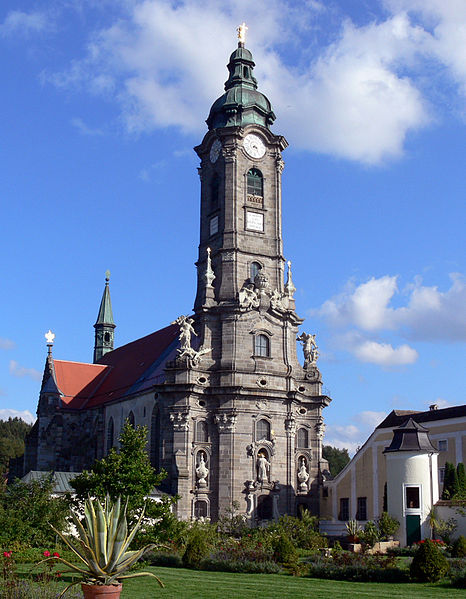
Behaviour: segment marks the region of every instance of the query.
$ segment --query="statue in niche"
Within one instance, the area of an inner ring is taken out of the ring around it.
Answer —
[[[204,452],[199,452],[198,455],[200,459],[197,467],[196,468],[196,475],[199,488],[200,487],[206,487],[207,483],[206,479],[209,473],[209,471],[206,465],[205,455]]]
[[[300,465],[297,476],[298,477],[299,485],[299,491],[307,491],[307,482],[309,478],[309,474],[307,470],[306,461],[304,457],[302,457],[300,461]]]
[[[304,362],[304,370],[310,367],[316,365],[317,359],[319,354],[317,345],[315,339],[316,335],[303,333],[295,339],[301,342],[303,346]]]
[[[263,449],[258,453],[257,462],[257,481],[260,483],[265,483],[269,482],[270,463],[267,459],[267,454]]]

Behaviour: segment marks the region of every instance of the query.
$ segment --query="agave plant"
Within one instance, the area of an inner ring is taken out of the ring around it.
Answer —
[[[357,536],[357,535],[361,530],[361,528],[358,523],[355,519],[350,519],[346,524],[346,529],[349,535],[353,537]]]
[[[133,529],[128,531],[126,515],[126,505],[122,508],[120,497],[113,503],[108,496],[103,503],[96,499],[87,499],[85,503],[84,516],[84,526],[72,510],[71,516],[78,533],[78,537],[72,540],[52,526],[54,530],[83,564],[77,565],[73,564],[60,557],[49,558],[63,563],[70,569],[66,572],[75,572],[82,575],[82,581],[73,582],[61,593],[60,597],[72,586],[81,582],[91,585],[115,585],[124,579],[142,576],[151,576],[157,579],[160,586],[164,586],[158,577],[149,572],[140,572],[124,574],[148,551],[156,546],[151,544],[135,551],[129,551],[128,549],[141,524],[144,513],[143,509]]]

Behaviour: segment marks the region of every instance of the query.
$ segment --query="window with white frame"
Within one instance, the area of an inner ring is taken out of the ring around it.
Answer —
[[[439,468],[439,483],[442,484],[444,483],[445,473],[445,468],[443,467],[444,468]]]
[[[443,452],[448,450],[448,440],[444,440],[446,439],[442,440],[439,440],[438,443],[438,448],[440,452]]]

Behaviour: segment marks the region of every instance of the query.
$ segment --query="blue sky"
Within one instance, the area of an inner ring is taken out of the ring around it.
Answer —
[[[46,352],[44,333],[50,328],[56,333],[54,356],[79,362],[92,360],[93,330],[107,269],[112,270],[111,288],[118,346],[151,332],[193,309],[199,209],[198,159],[191,148],[201,142],[210,105],[223,92],[228,57],[236,45],[235,27],[244,20],[249,26],[247,46],[253,52],[260,89],[270,98],[277,117],[273,130],[288,139],[283,177],[283,226],[285,257],[292,260],[298,313],[306,319],[302,330],[317,333],[324,384],[334,400],[326,412],[326,442],[354,450],[384,415],[394,408],[423,410],[435,402],[442,406],[463,404],[466,325],[466,284],[464,279],[466,36],[466,5],[463,0],[340,0],[289,2],[130,0],[4,0],[0,7],[0,74],[2,81],[0,132],[1,262],[0,329],[0,417],[21,413],[28,419],[35,411]]]

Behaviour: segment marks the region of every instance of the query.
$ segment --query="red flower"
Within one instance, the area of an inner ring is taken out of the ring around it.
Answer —
[[[12,551],[5,551],[3,554],[4,557],[9,558],[12,556]]]
[[[54,552],[53,555],[53,557],[55,557],[59,558],[60,556],[61,555],[57,552]]]
[[[46,557],[50,557],[51,555],[51,553],[47,550],[43,552],[43,555]]]

